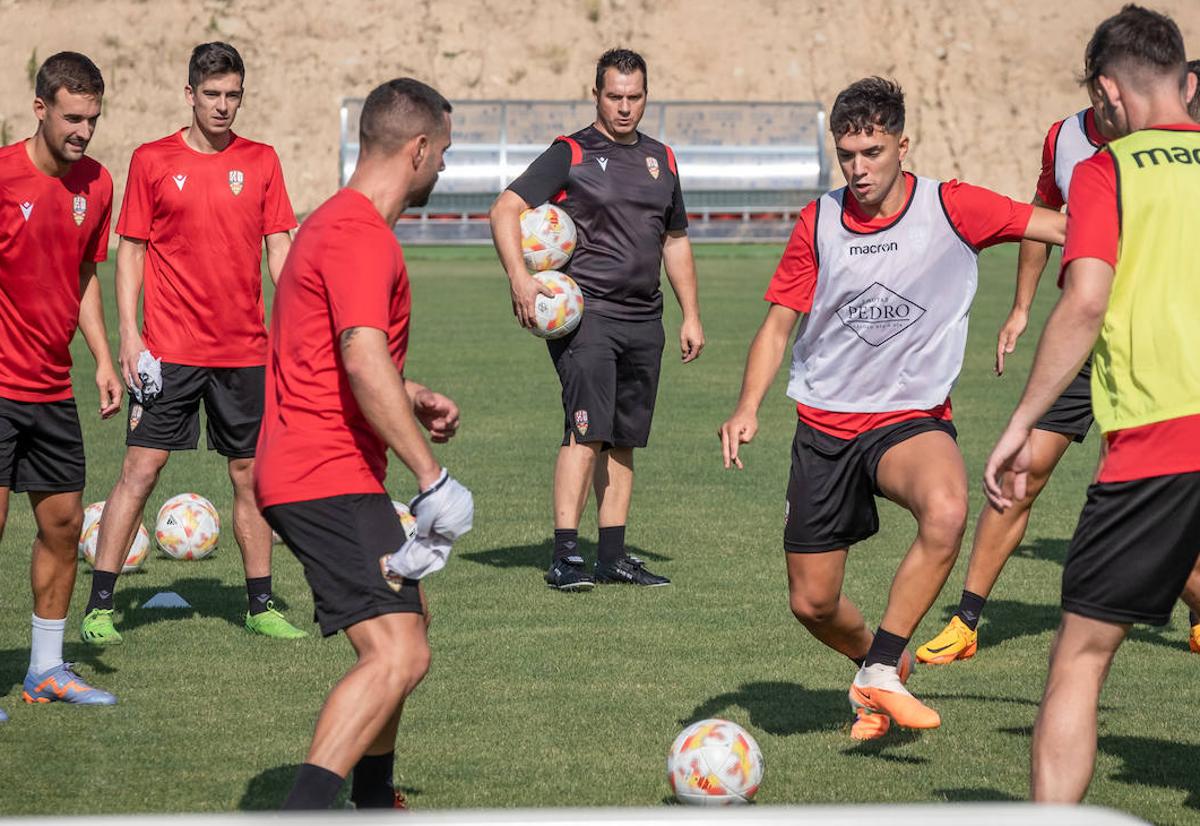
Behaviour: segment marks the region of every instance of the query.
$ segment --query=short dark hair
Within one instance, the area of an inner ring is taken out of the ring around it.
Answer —
[[[642,56],[636,52],[623,48],[615,48],[607,51],[600,57],[597,63],[595,85],[597,91],[602,90],[607,69],[614,68],[621,74],[630,75],[639,70],[643,75],[643,91],[648,92],[648,75],[646,63]]]
[[[70,93],[102,97],[105,87],[101,72],[94,62],[81,53],[65,51],[54,54],[46,59],[37,72],[35,83],[35,96],[46,102],[53,102],[58,90],[65,89]]]
[[[1187,68],[1188,72],[1196,76],[1197,80],[1197,88],[1195,93],[1188,103],[1188,111],[1193,120],[1200,122],[1200,59],[1188,61]]]
[[[444,116],[452,111],[452,106],[440,93],[427,84],[412,78],[396,78],[380,85],[370,92],[363,105],[359,123],[360,152],[365,153],[377,151],[389,154],[419,134],[436,134],[443,129]]]
[[[1101,74],[1108,74],[1119,64],[1128,64],[1162,75],[1174,73],[1186,82],[1186,54],[1182,35],[1176,23],[1168,16],[1131,3],[1098,25],[1086,47],[1084,71],[1082,82],[1087,85],[1094,84]]]
[[[860,79],[843,90],[836,97],[830,115],[830,129],[836,139],[851,133],[864,133],[870,135],[877,129],[890,134],[900,135],[903,131],[905,123],[904,95],[899,83],[877,76]]]
[[[244,63],[238,51],[230,44],[218,41],[198,45],[193,49],[188,66],[188,83],[194,90],[205,80],[211,77],[237,73],[244,84],[245,74]]]

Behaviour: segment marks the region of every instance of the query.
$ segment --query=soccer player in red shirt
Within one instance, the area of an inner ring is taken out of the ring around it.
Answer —
[[[360,156],[349,184],[309,215],[286,262],[273,308],[270,334],[266,406],[255,471],[256,493],[265,515],[303,565],[314,596],[317,620],[325,636],[345,631],[358,660],[331,692],[320,714],[310,750],[285,803],[286,809],[319,809],[331,806],[347,774],[353,770],[352,801],[360,808],[404,808],[403,798],[392,786],[395,740],[404,699],[425,675],[430,658],[419,578],[442,566],[454,540],[471,527],[472,495],[438,464],[417,423],[425,425],[434,441],[447,441],[458,427],[458,409],[452,401],[404,377],[409,330],[410,292],[405,262],[392,228],[406,207],[424,205],[436,182],[450,138],[450,103],[426,84],[403,77],[380,85],[366,98],[360,118]],[[408,540],[383,485],[389,447],[414,476],[421,493],[409,504],[417,522],[416,537]]]
[[[849,693],[858,718],[851,734],[860,740],[883,735],[893,720],[903,727],[930,728],[940,725],[940,716],[911,695],[903,685],[912,665],[906,643],[939,592],[955,561],[965,526],[967,502],[965,470],[951,419],[949,394],[960,370],[965,347],[968,314],[976,287],[978,250],[1021,237],[1062,243],[1065,217],[956,181],[943,183],[902,172],[906,148],[903,94],[897,84],[877,77],[857,81],[839,94],[829,116],[839,163],[848,185],[806,205],[765,297],[771,307],[750,348],[738,405],[719,431],[725,466],[742,466],[738,449],[758,432],[757,413],[798,322],[788,394],[797,401],[799,419],[793,445],[784,536],[792,611],[816,638],[860,666]],[[848,549],[879,530],[874,498],[883,495],[913,513],[919,533],[897,571],[879,630],[872,635],[861,613],[841,591]]]
[[[1108,447],[1068,550],[1062,577],[1062,620],[1053,645],[1046,686],[1032,740],[1032,797],[1038,802],[1071,803],[1082,800],[1093,774],[1097,740],[1098,699],[1114,656],[1133,623],[1165,624],[1200,555],[1200,361],[1194,343],[1196,318],[1200,313],[1200,268],[1193,243],[1200,232],[1200,212],[1194,208],[1200,184],[1200,127],[1188,118],[1187,101],[1197,82],[1187,74],[1182,34],[1170,17],[1130,4],[1098,26],[1086,49],[1084,79],[1120,136],[1075,168],[1068,206],[1068,232],[1063,257],[1062,293],[1044,329],[1024,395],[987,461],[983,482],[990,503],[1005,510],[1025,494],[1032,461],[1030,431],[1094,349],[1093,407]],[[1165,704],[1177,699],[1168,686]],[[1012,472],[1011,491],[1002,478]]]
[[[252,480],[255,447],[262,415],[266,339],[260,263],[265,239],[270,277],[277,279],[291,242],[290,231],[296,225],[276,152],[269,146],[242,138],[231,130],[243,96],[244,64],[232,45],[216,42],[197,46],[190,57],[186,97],[194,115],[190,126],[137,149],[132,157],[120,218],[116,286],[120,328],[120,365],[129,387],[142,389],[138,357],[144,352],[161,361],[161,395],[130,403],[125,461],[105,506],[90,597],[80,633],[85,642],[102,646],[123,642],[113,623],[113,601],[117,574],[160,473],[172,451],[196,449],[199,437],[199,405],[206,406],[208,446],[226,457],[234,492],[233,533],[242,553],[248,596],[246,630],[273,638],[304,637],[271,604],[271,532],[255,505]],[[144,320],[140,333],[137,327],[138,299],[144,285]]]
[[[35,136],[0,149],[0,537],[6,523],[11,492],[28,492],[37,528],[30,561],[33,602],[31,658],[23,689],[25,702],[116,703],[116,697],[86,684],[62,658],[65,623],[75,579],[77,548],[83,518],[82,493],[85,483],[85,458],[82,435],[71,383],[70,341],[78,327],[95,359],[102,419],[119,411],[121,391],[108,346],[96,263],[107,257],[113,181],[103,166],[84,154],[97,126],[104,87],[101,71],[85,55],[64,51],[48,58],[36,73],[34,111],[39,123]]]

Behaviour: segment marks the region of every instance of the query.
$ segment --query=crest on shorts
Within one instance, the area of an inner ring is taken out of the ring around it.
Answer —
[[[244,185],[244,172],[237,170],[230,170],[228,174],[229,186],[232,192],[235,196],[239,195],[243,189]]]
[[[646,164],[651,177],[656,180],[658,179],[660,172],[657,160],[653,157],[648,156],[646,159]]]
[[[130,433],[137,428],[141,420],[144,410],[143,406],[139,403],[134,402],[130,407],[129,427]]]
[[[586,435],[589,425],[588,414],[585,408],[574,411],[574,422],[577,430],[581,437]]]
[[[81,226],[86,216],[87,208],[87,202],[85,197],[81,195],[76,195],[73,200],[73,218],[74,222],[77,226]]]
[[[379,559],[381,573],[388,587],[398,594],[404,586],[404,578],[400,575],[393,572],[388,568],[387,564],[390,554],[384,554]]]

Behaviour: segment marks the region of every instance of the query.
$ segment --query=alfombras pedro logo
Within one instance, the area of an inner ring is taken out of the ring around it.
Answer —
[[[849,255],[853,256],[858,255],[883,253],[897,251],[900,245],[895,241],[890,242],[871,244],[853,244],[849,245],[848,250]]]
[[[838,309],[837,314],[844,325],[852,330],[865,342],[872,346],[880,346],[917,322],[925,313],[925,309],[914,302],[876,282],[846,302]],[[877,246],[891,246],[886,244]]]

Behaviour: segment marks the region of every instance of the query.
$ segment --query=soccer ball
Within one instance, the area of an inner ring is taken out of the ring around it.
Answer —
[[[680,733],[672,745],[667,761],[668,781],[675,796],[682,803],[700,805],[719,805],[744,804],[752,799],[761,782],[764,769],[761,751],[751,735],[735,723],[720,719],[708,719],[693,724]]]
[[[417,527],[417,522],[406,504],[397,500],[392,500],[392,504],[398,516],[406,536],[406,540],[410,540],[416,535]]]
[[[216,550],[220,532],[220,523],[218,513],[210,501],[195,493],[183,493],[168,499],[159,510],[156,521],[155,536],[157,545],[167,556],[182,560],[197,560],[205,558]]]
[[[101,501],[90,504],[84,511],[84,519],[78,546],[79,556],[85,560],[89,565],[94,567],[102,512],[106,503]],[[137,534],[120,572],[124,574],[140,570],[148,555],[150,544],[149,535],[144,525],[139,525]]]
[[[534,278],[551,289],[554,295],[550,297],[540,293],[535,298],[536,326],[531,331],[534,335],[546,339],[556,339],[567,335],[576,329],[581,321],[584,303],[582,294],[576,282],[569,276],[557,271],[552,270],[533,274]]]
[[[520,216],[524,260],[529,270],[536,272],[558,269],[567,263],[575,249],[577,236],[576,227],[566,211],[547,202],[535,208],[523,211]]]

